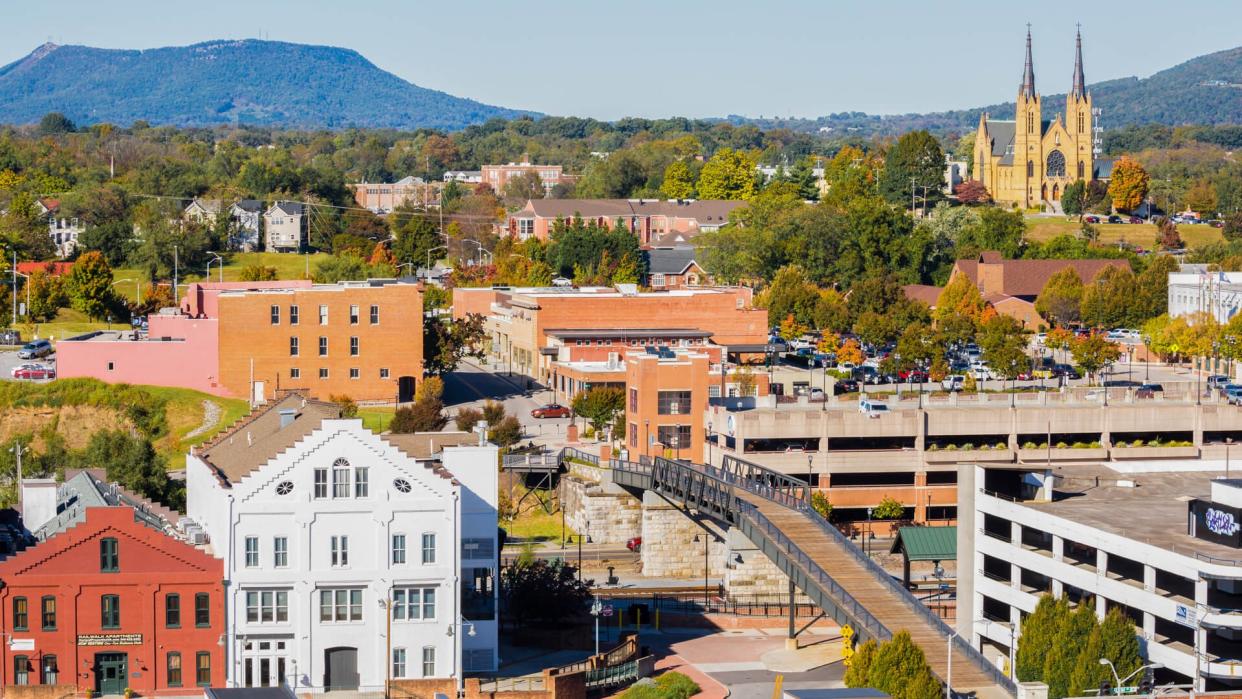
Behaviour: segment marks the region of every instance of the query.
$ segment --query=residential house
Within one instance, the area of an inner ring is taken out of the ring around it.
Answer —
[[[264,203],[258,200],[248,199],[243,199],[234,203],[229,209],[229,214],[231,221],[230,237],[228,243],[230,250],[248,252],[254,251],[259,248],[261,228],[261,222],[264,210]]]
[[[187,221],[191,221],[206,227],[213,227],[217,222],[218,218],[224,210],[223,202],[218,199],[207,199],[195,198],[183,209],[183,218]]]
[[[451,170],[444,173],[443,180],[446,183],[451,181],[464,184],[477,184],[482,182],[482,170]]]
[[[528,201],[523,208],[509,215],[505,232],[522,240],[533,236],[546,241],[557,221],[581,220],[612,228],[619,225],[638,236],[641,245],[668,247],[685,245],[700,233],[714,231],[726,224],[731,212],[746,204],[741,201],[705,200],[606,199],[539,199]]]
[[[647,259],[647,285],[655,290],[675,289],[706,284],[708,276],[695,260],[696,249],[692,247],[673,247],[671,248],[655,248],[644,250],[644,255]]]
[[[497,663],[497,448],[468,433],[378,435],[363,427],[360,419],[341,419],[339,407],[290,393],[267,404],[186,457],[188,516],[207,532],[213,553],[224,561],[229,613],[229,685],[246,687],[288,684],[298,694],[338,690],[383,691],[386,681],[461,679],[462,672],[493,671]]]
[[[266,229],[265,250],[272,252],[301,252],[307,243],[308,212],[302,203],[289,201],[276,201],[264,212],[264,225]]]
[[[53,198],[44,197],[36,200],[35,205],[40,214],[47,217],[49,235],[59,257],[64,258],[71,257],[77,249],[79,236],[86,230],[86,223],[77,217],[65,217],[59,215],[60,200]]]

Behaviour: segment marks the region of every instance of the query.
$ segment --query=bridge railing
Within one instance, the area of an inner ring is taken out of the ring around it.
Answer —
[[[560,451],[559,460],[564,461],[566,460],[589,464],[597,467],[601,464],[599,456],[573,447],[565,447]]]

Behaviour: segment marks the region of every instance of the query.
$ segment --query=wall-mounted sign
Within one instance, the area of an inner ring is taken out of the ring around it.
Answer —
[[[131,633],[129,634],[86,634],[78,635],[77,640],[77,646],[112,646],[143,645],[143,634]]]
[[[9,643],[9,649],[12,651],[33,651],[35,648],[35,640],[32,638],[12,638]]]
[[[1175,621],[1179,624],[1193,628],[1197,626],[1197,610],[1193,608],[1178,604],[1175,611]]]

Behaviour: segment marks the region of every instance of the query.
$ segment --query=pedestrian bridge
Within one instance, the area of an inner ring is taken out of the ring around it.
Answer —
[[[707,516],[727,526],[736,528],[788,577],[793,585],[840,624],[848,624],[864,639],[886,640],[905,629],[923,650],[932,669],[944,681],[951,673],[954,692],[974,691],[980,695],[1015,694],[1016,685],[933,612],[810,507],[808,484],[746,461],[726,455],[720,468],[660,458],[639,462],[611,459],[602,464],[598,456],[568,447],[560,452],[560,460],[590,464],[610,471],[613,482],[628,489],[655,492],[668,501]]]

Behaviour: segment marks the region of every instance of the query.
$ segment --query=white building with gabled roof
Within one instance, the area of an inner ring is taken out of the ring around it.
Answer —
[[[290,394],[267,404],[187,457],[187,513],[208,535],[212,553],[224,560],[229,613],[226,657],[228,684],[234,687],[289,686],[299,693],[333,690],[381,691],[387,679],[462,678],[462,672],[495,670],[497,659],[496,573],[497,569],[497,448],[468,433],[378,435],[363,427],[360,419],[341,419],[338,406]]]

